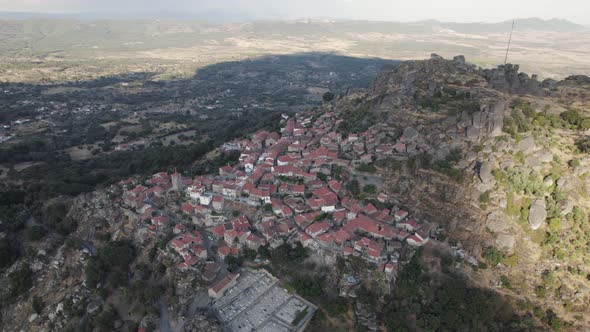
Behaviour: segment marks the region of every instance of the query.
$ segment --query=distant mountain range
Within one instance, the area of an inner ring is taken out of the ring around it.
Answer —
[[[212,10],[198,13],[160,12],[140,12],[122,14],[122,13],[95,12],[85,13],[42,13],[20,12],[0,12],[0,19],[19,19],[44,18],[59,19],[92,20],[112,19],[119,20],[148,19],[193,20],[215,22],[232,22],[264,20],[264,18],[253,13]],[[463,33],[482,33],[505,32],[510,31],[512,24],[511,20],[496,23],[480,22],[467,23],[443,22],[436,20],[429,20],[413,22],[388,22],[357,20],[353,21],[365,24],[393,24],[407,26],[413,26],[429,28],[441,28],[448,29]],[[590,30],[590,27],[578,24],[565,19],[554,18],[547,20],[536,18],[520,18],[515,20],[515,28],[521,30],[536,30],[561,32]],[[342,22],[348,20],[334,20]]]
[[[526,18],[522,19],[514,19],[515,29],[522,30],[531,30],[554,31],[560,32],[589,30],[589,28],[564,19],[552,18],[554,19],[545,20],[538,18]],[[450,29],[458,32],[469,33],[482,33],[503,32],[507,32],[511,30],[512,20],[495,23],[460,23],[429,21],[424,21],[424,23]]]
[[[0,12],[0,19],[23,19],[40,18],[63,19],[90,20],[124,20],[147,19],[193,20],[200,20],[212,22],[233,22],[257,20],[264,18],[253,13],[248,13],[240,11],[230,11],[210,10],[197,13],[187,12],[174,12],[176,11],[159,12],[139,11],[127,13],[107,12],[93,12],[71,13],[13,12]]]

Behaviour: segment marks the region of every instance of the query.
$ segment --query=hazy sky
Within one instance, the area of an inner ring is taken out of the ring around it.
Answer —
[[[430,19],[465,22],[482,21],[500,21],[518,17],[565,18],[581,24],[590,24],[590,0],[406,0],[402,1],[394,0],[0,0],[0,11],[43,12],[71,13],[76,12],[105,12],[124,15],[137,15],[141,13],[196,13],[214,10],[236,14],[243,14],[260,18],[287,18],[322,17],[403,21]]]

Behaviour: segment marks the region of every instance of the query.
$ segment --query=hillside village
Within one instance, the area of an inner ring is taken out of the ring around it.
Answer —
[[[220,167],[218,173],[190,178],[177,173],[160,172],[145,180],[131,178],[117,183],[123,190],[121,201],[129,218],[146,229],[145,237],[164,237],[171,229],[174,235],[167,245],[169,252],[177,257],[179,273],[189,270],[203,270],[202,278],[210,282],[217,280],[224,260],[229,255],[238,256],[245,248],[257,250],[262,246],[275,248],[285,243],[300,243],[327,262],[335,262],[337,256],[345,257],[356,256],[374,264],[374,268],[385,272],[390,280],[396,276],[401,248],[423,246],[433,234],[436,228],[425,220],[416,220],[411,212],[394,205],[386,195],[373,185],[369,185],[370,196],[363,200],[355,199],[346,185],[351,178],[363,175],[355,170],[383,158],[404,158],[427,147],[419,142],[417,130],[409,128],[393,143],[381,139],[376,128],[363,132],[344,135],[336,130],[341,122],[336,111],[319,114],[299,113],[293,117],[283,115],[280,133],[260,131],[248,138],[225,143],[219,149],[221,153],[240,152],[237,164]],[[176,204],[160,208],[157,202],[167,195],[177,196]],[[210,290],[210,296],[217,297],[226,289],[214,284]]]
[[[580,331],[588,324],[583,315],[589,292],[587,271],[588,235],[587,179],[590,167],[588,155],[587,77],[574,77],[558,82],[530,78],[510,64],[491,71],[473,67],[460,56],[447,61],[434,54],[430,60],[409,62],[385,68],[368,90],[349,90],[337,97],[328,95],[321,107],[293,114],[277,114],[272,126],[251,128],[250,134],[219,140],[199,157],[187,154],[185,166],[170,162],[164,146],[149,158],[163,158],[166,163],[131,178],[124,173],[109,185],[67,201],[60,198],[46,204],[56,226],[72,230],[66,239],[52,232],[36,243],[37,255],[32,249],[25,263],[12,264],[8,290],[20,289],[22,305],[4,308],[5,317],[14,316],[13,331],[32,325],[78,332],[82,316],[112,330],[220,330],[268,330],[301,331],[309,325],[309,330],[445,330],[480,330],[485,325],[490,330],[537,330],[567,326]],[[37,280],[34,288],[15,282],[26,273]],[[45,307],[37,305],[41,299],[48,299]],[[564,104],[571,97],[577,104]]]

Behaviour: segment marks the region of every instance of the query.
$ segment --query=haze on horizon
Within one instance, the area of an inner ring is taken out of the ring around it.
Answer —
[[[557,18],[569,20],[579,24],[590,25],[590,1],[582,0],[498,0],[492,1],[450,0],[446,1],[430,0],[399,1],[395,0],[308,0],[283,1],[279,0],[218,0],[213,3],[209,0],[123,0],[0,0],[0,12],[48,13],[59,14],[94,13],[99,16],[110,17],[181,17],[188,18],[195,14],[201,17],[224,16],[235,19],[271,19],[324,18],[396,21],[404,22],[431,19],[456,22],[497,22],[516,18],[537,17],[545,19]]]

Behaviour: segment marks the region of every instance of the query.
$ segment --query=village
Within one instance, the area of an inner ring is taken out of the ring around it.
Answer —
[[[139,220],[153,236],[163,236],[169,228],[175,235],[168,247],[179,255],[179,270],[194,269],[212,254],[221,262],[229,255],[239,255],[243,248],[257,249],[262,246],[274,247],[297,241],[319,255],[332,257],[352,255],[362,257],[390,275],[394,275],[398,267],[398,250],[405,243],[410,246],[420,246],[428,241],[432,226],[411,218],[411,212],[396,207],[379,209],[373,203],[366,203],[346,196],[343,182],[336,173],[395,154],[405,154],[418,149],[415,142],[417,133],[410,130],[409,138],[402,136],[397,144],[379,144],[371,131],[349,135],[345,138],[335,130],[341,120],[335,120],[335,113],[324,113],[316,119],[303,114],[290,118],[284,115],[281,133],[257,132],[251,138],[229,142],[220,147],[221,153],[240,151],[239,164],[222,166],[217,174],[187,178],[180,174],[156,173],[142,184],[132,178],[118,183],[124,189],[123,203],[140,213]],[[153,203],[153,199],[171,192],[182,193],[185,201],[180,205],[180,222],[173,222],[176,211],[158,210]],[[385,193],[374,193],[376,200],[386,206],[390,200]],[[210,254],[204,242],[214,242],[216,250]],[[339,150],[352,156],[351,160],[339,158]],[[214,280],[215,276],[204,275],[207,279]]]
[[[122,189],[121,203],[126,213],[145,230],[145,237],[166,238],[166,234],[172,234],[165,250],[177,261],[178,274],[187,271],[201,271],[201,278],[210,284],[209,295],[214,299],[221,297],[227,289],[236,284],[231,279],[239,274],[224,272],[226,257],[239,255],[245,250],[256,250],[264,246],[272,248],[297,242],[328,264],[333,264],[337,257],[347,258],[353,255],[365,260],[376,269],[384,272],[389,280],[394,280],[400,264],[400,252],[424,245],[434,233],[435,225],[423,220],[416,220],[412,213],[392,204],[387,194],[371,183],[365,199],[353,199],[346,184],[356,177],[363,177],[362,172],[355,171],[381,158],[402,157],[425,148],[417,143],[418,132],[410,127],[395,142],[383,143],[377,138],[377,129],[344,135],[336,130],[341,122],[334,111],[320,114],[299,113],[293,117],[282,115],[280,134],[261,130],[247,138],[224,143],[219,149],[219,153],[239,153],[239,161],[234,165],[220,166],[218,173],[189,178],[177,173],[160,172],[142,181],[134,177],[120,182],[113,189]],[[175,197],[175,204],[158,207],[157,201],[170,196]]]

